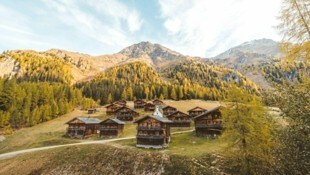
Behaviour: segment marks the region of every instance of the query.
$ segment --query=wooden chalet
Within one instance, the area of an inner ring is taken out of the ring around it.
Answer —
[[[67,133],[66,135],[69,137],[74,138],[83,138],[89,135],[96,134],[100,131],[99,130],[101,120],[97,118],[83,117],[77,117],[67,122],[66,124],[68,124]]]
[[[155,105],[151,103],[146,103],[144,106],[144,111],[154,111],[155,109]]]
[[[100,123],[100,137],[116,137],[120,135],[123,131],[125,123],[124,122],[119,120],[115,118],[110,118],[105,120]]]
[[[97,112],[97,109],[95,108],[90,108],[86,111],[88,111],[88,114],[93,114]]]
[[[170,140],[170,124],[173,122],[165,118],[162,113],[154,111],[156,112],[152,115],[148,115],[142,118],[135,121],[138,125],[137,126],[137,133],[136,137],[137,141],[136,147],[148,148],[155,148],[155,149],[168,147]]]
[[[115,117],[120,120],[125,121],[132,121],[136,119],[136,117],[140,116],[138,115],[140,114],[135,111],[125,106],[124,106],[120,108],[118,108],[115,112]]]
[[[158,99],[153,100],[152,102],[155,106],[160,105],[164,105],[164,102]]]
[[[180,111],[177,111],[167,116],[166,117],[174,123],[172,123],[169,125],[172,127],[190,127],[191,119],[189,115],[184,113]]]
[[[115,111],[123,106],[113,103],[111,104],[110,104],[105,107],[106,109],[106,113],[107,115],[111,115],[115,114]]]
[[[174,107],[170,106],[166,106],[162,108],[163,114],[166,116],[176,112],[178,110]]]
[[[144,100],[138,99],[140,100],[135,100],[134,103],[134,109],[143,109],[146,103]]]
[[[188,111],[190,117],[193,118],[203,113],[204,112],[208,111],[207,110],[203,108],[199,107],[196,107]]]
[[[126,106],[127,103],[126,100],[119,100],[117,101],[116,101],[113,103],[121,106]]]
[[[220,110],[220,107],[216,107],[203,113],[195,117],[194,116],[195,128],[195,132],[197,136],[215,136],[221,134],[222,128],[222,118]]]

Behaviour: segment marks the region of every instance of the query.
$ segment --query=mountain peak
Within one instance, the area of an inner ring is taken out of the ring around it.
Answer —
[[[164,59],[169,60],[174,59],[180,57],[184,57],[183,55],[175,51],[169,49],[159,44],[154,44],[148,41],[142,41],[144,42],[137,43],[125,48],[118,53],[121,54],[122,54],[132,58],[136,58],[145,56],[149,56],[152,60]]]

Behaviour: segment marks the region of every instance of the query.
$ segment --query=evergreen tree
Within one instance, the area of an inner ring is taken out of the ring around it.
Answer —
[[[245,91],[240,90],[240,89],[233,85],[224,104],[225,108],[222,110],[223,116],[223,123],[224,131],[221,139],[231,140],[231,144],[228,144],[229,148],[225,154],[231,167],[232,167],[236,170],[235,174],[270,174],[270,168],[274,163],[274,159],[272,155],[272,150],[274,146],[274,142],[272,140],[272,121],[268,116],[260,100],[254,96]]]

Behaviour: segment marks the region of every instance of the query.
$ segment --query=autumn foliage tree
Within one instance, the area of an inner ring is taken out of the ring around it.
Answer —
[[[244,90],[239,89],[233,85],[228,93],[228,95],[223,104],[224,108],[222,109],[223,117],[223,125],[224,131],[222,136],[222,140],[231,141],[224,153],[227,159],[227,163],[229,163],[229,172],[236,174],[270,174],[270,165],[272,165],[274,160],[272,155],[272,151],[274,144],[272,137],[272,125],[273,123],[262,104],[260,98],[256,97]]]

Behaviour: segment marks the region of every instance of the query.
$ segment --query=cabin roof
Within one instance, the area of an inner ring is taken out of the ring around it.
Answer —
[[[149,115],[145,116],[133,122],[135,123],[139,123],[141,121],[145,120],[147,118],[152,118],[160,122],[165,123],[172,123],[172,121],[167,118],[163,117],[159,117],[152,115]]]
[[[163,103],[163,101],[159,99],[156,99],[151,102],[155,102],[158,101]]]
[[[140,101],[146,103],[145,101],[141,99],[136,99],[138,100],[134,100],[134,102],[139,102]]]
[[[137,113],[137,112],[133,110],[126,106],[122,106],[124,107],[121,107],[114,111],[116,112],[124,108],[126,108],[136,113]]]
[[[205,110],[207,110],[198,106],[189,110],[188,111],[188,112],[193,111],[197,110],[195,109]]]
[[[178,113],[180,113],[184,115],[189,116],[189,115],[180,111],[177,111],[169,115],[166,116],[168,117],[172,116]]]
[[[109,118],[99,123],[104,123],[109,120],[111,120],[118,124],[124,125],[126,123],[116,118]]]
[[[123,106],[113,103],[110,104],[104,107],[107,108],[111,106],[115,106],[113,105],[121,107]]]
[[[168,105],[166,106],[165,106],[161,109],[163,110],[167,108],[171,108],[176,109],[176,108]]]
[[[218,107],[215,107],[211,109],[206,111],[195,117],[193,118],[195,119],[203,116],[210,113],[215,111],[219,109],[220,109],[221,106],[216,106]]]
[[[84,117],[75,117],[75,118],[67,122],[66,124],[68,124],[73,121],[77,119],[78,120],[79,120],[84,123],[87,124],[98,124],[103,120],[97,119],[99,118]]]
[[[147,103],[144,105],[148,105],[155,106],[153,103]]]

